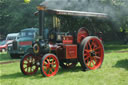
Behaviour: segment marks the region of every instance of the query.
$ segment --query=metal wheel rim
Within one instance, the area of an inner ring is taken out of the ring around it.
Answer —
[[[29,54],[25,56],[22,63],[22,67],[24,74],[29,75],[31,75],[37,72],[38,68],[37,64],[36,66],[36,61],[33,55],[31,54]]]
[[[49,56],[45,57],[44,61],[43,59],[42,68],[43,72],[47,77],[54,76],[58,71],[59,67],[59,63],[57,59],[54,55],[47,55]]]
[[[95,39],[97,38],[93,38],[91,39],[87,42],[87,43],[84,48],[83,57],[84,55],[84,61],[87,67],[92,70],[96,69],[100,67],[103,61],[104,54],[104,50],[102,45],[100,41],[101,40]]]

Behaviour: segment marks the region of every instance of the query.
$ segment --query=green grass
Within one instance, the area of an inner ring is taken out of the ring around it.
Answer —
[[[9,53],[8,55],[5,51],[4,53],[0,53],[0,62],[3,61],[11,60],[11,57],[9,55]]]
[[[1,85],[41,85],[61,85],[96,85],[128,85],[128,53],[111,53],[109,54],[105,54],[104,62],[103,63],[101,68],[100,69],[87,71],[85,72],[81,71],[81,68],[79,64],[78,64],[76,68],[72,69],[64,70],[60,68],[58,74],[52,77],[42,77],[42,76],[39,70],[36,75],[30,76],[26,76],[21,73],[20,68],[20,64],[19,62],[15,63],[0,65],[0,81]]]
[[[118,51],[116,52],[121,51],[128,51],[128,44],[124,45],[125,44],[113,43],[115,44],[108,43],[106,44],[104,44],[105,53],[106,52],[114,52]]]
[[[8,53],[6,52],[2,53],[0,53],[0,62],[10,61],[11,60],[12,62],[12,59]],[[14,61],[18,59],[13,59]]]
[[[20,68],[20,62],[18,62],[7,64],[1,64],[0,67],[0,85],[128,85],[128,53],[117,53],[117,51],[128,51],[127,45],[123,45],[115,44],[116,45],[109,44],[105,44],[105,50],[105,54],[104,61],[101,68],[96,70],[92,70],[84,72],[82,71],[81,70],[80,64],[78,64],[76,68],[64,70],[61,68],[59,68],[59,72],[55,76],[51,77],[43,77],[40,71],[40,69],[37,73],[37,74],[30,76],[26,76],[21,73]],[[6,53],[2,53],[1,55],[0,53],[0,62],[3,62],[11,60],[10,56],[7,54]],[[117,47],[115,50],[114,47]],[[112,53],[107,53],[107,52],[111,52]]]

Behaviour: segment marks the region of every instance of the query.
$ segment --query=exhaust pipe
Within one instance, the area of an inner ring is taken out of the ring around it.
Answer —
[[[44,32],[43,34],[44,29],[44,25],[45,21],[44,23],[45,12],[44,12],[46,8],[45,6],[39,5],[37,8],[39,12],[39,40],[45,39],[44,38]]]

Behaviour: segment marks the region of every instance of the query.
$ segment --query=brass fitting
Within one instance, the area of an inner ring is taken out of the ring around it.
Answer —
[[[45,10],[47,8],[44,6],[40,5],[36,7],[38,8],[36,9],[41,10]]]

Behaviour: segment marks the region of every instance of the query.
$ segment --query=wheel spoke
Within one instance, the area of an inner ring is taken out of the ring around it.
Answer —
[[[91,68],[91,61],[90,59],[89,65]]]
[[[52,63],[52,65],[55,65],[55,60],[53,58]]]
[[[47,66],[45,72],[47,73],[48,70]]]
[[[29,62],[31,62],[31,58],[32,60],[31,55],[28,59]]]
[[[50,70],[51,74],[53,72],[51,67]]]
[[[100,57],[98,56],[93,56],[97,59],[100,59]]]
[[[45,60],[49,63],[47,64],[50,64],[50,60],[48,59]]]
[[[49,73],[51,72],[49,68],[48,74],[51,74]]]
[[[29,67],[24,67],[24,69],[28,68]]]
[[[89,49],[92,50],[92,47],[89,41],[88,43]]]
[[[56,65],[58,63],[54,60],[53,64],[51,65]]]
[[[97,48],[98,46],[97,47],[97,42],[93,40],[92,45],[93,43],[93,49]]]
[[[92,40],[92,44],[91,42],[92,46],[94,46],[93,49],[95,46],[94,40]]]
[[[29,68],[30,67],[27,67],[27,73]]]
[[[84,57],[85,62],[88,58],[89,59],[90,56],[85,56],[87,57]]]
[[[47,66],[49,65],[44,63],[44,66],[48,67]]]
[[[84,52],[84,57],[87,56],[86,52],[85,54]]]
[[[94,68],[95,65],[92,59],[91,63],[92,62]]]
[[[37,63],[33,62],[32,66],[35,66],[36,64]]]
[[[28,58],[23,61],[27,61],[29,64],[29,59]]]
[[[35,61],[35,59],[33,57],[32,60],[33,64]]]
[[[84,52],[89,53],[91,51],[86,49],[85,48]]]
[[[87,61],[86,63],[88,66],[89,62],[89,59],[85,60]]]
[[[55,70],[56,67],[53,67],[51,68]]]
[[[95,51],[100,50],[100,47],[98,47],[96,48],[92,49]]]
[[[94,56],[93,58],[96,64],[96,58]]]
[[[90,57],[90,62],[89,66],[92,67],[93,61],[92,57]]]
[[[30,67],[30,72],[32,72],[32,67]]]
[[[47,66],[49,64],[46,62],[44,62],[44,66]]]
[[[100,53],[99,52],[95,52],[96,55]]]

